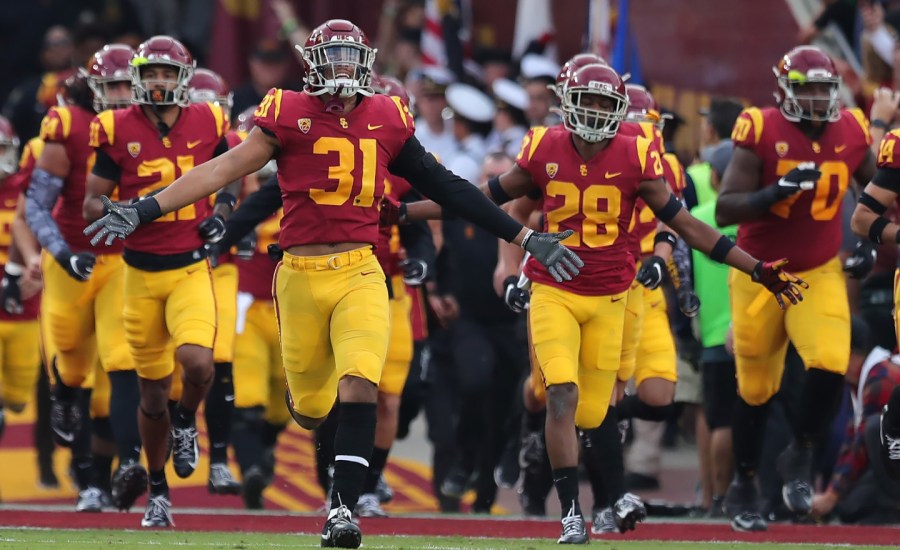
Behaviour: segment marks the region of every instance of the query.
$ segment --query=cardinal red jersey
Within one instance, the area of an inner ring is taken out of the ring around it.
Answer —
[[[662,178],[663,171],[660,153],[651,139],[641,136],[616,135],[605,148],[588,161],[583,160],[575,148],[570,132],[560,125],[550,128],[534,127],[523,140],[522,149],[517,158],[517,164],[530,173],[533,181],[542,190],[545,231],[556,232],[571,229],[576,232],[562,243],[577,252],[585,264],[580,275],[572,281],[557,283],[542,265],[532,258],[526,263],[525,272],[532,280],[583,295],[611,295],[628,289],[635,275],[635,257],[631,239],[628,233],[641,181]]]
[[[41,124],[40,137],[46,144],[55,143],[63,146],[70,165],[53,215],[62,236],[73,252],[89,251],[106,254],[122,253],[122,242],[118,239],[110,246],[101,245],[100,250],[90,244],[90,237],[84,235],[83,230],[85,226],[83,210],[87,176],[93,167],[96,155],[89,142],[89,129],[95,113],[77,106],[51,107]]]
[[[257,246],[252,258],[248,260],[237,259],[234,263],[238,268],[238,285],[239,291],[248,293],[261,300],[271,300],[273,295],[272,282],[277,263],[272,260],[268,253],[268,246],[277,242],[280,229],[280,225],[284,210],[280,210],[258,225],[256,229]]]
[[[401,244],[398,226],[389,226],[379,225],[379,238],[375,251],[378,260],[387,278],[400,273],[399,263],[404,257],[403,248]],[[413,188],[408,181],[398,176],[391,175],[385,182],[385,196],[392,200],[397,202]]]
[[[179,117],[166,137],[161,138],[159,131],[138,105],[119,110],[102,112],[91,122],[90,135],[91,146],[103,150],[121,169],[118,188],[120,201],[127,202],[164,188],[194,167],[210,160],[226,131],[227,122],[220,107],[210,103],[200,103],[182,108]],[[180,254],[199,249],[204,244],[197,231],[198,225],[212,213],[209,199],[205,197],[192,204],[162,216],[152,223],[139,226],[125,241],[125,248],[139,252],[160,255]]]
[[[25,193],[30,183],[31,177],[37,160],[43,152],[44,142],[38,137],[34,137],[27,142],[23,148],[20,158],[17,172],[9,176],[10,184],[15,186],[21,193]]]
[[[421,287],[406,286],[406,291],[412,300],[411,304],[410,317],[412,328],[413,340],[417,342],[423,340],[428,337],[427,320],[427,314],[425,308],[425,300]]]
[[[16,215],[17,201],[21,192],[20,182],[11,177],[0,179],[0,265],[0,270],[7,263],[10,245],[12,241],[12,233],[11,228]],[[10,315],[0,308],[0,321],[14,321],[33,320],[37,318],[40,307],[40,293],[23,302],[24,313],[14,315]],[[21,158],[25,161],[25,154]]]
[[[791,271],[804,271],[820,266],[836,256],[841,243],[843,198],[853,176],[866,157],[871,141],[865,116],[858,109],[841,110],[839,120],[827,124],[821,136],[816,141],[806,136],[797,125],[785,119],[777,107],[745,109],[736,121],[732,135],[735,146],[750,149],[761,161],[760,188],[776,184],[779,179],[802,162],[815,162],[822,173],[814,191],[803,191],[777,203],[762,217],[739,225],[737,244],[753,256],[768,261],[787,257]]]
[[[415,131],[413,120],[400,98],[378,95],[363,98],[349,114],[343,115],[326,112],[324,103],[320,98],[301,92],[273,89],[263,100],[255,113],[255,124],[275,136],[281,145],[278,161],[278,179],[282,193],[284,212],[279,245],[285,250],[296,245],[327,243],[356,242],[376,244],[378,240],[378,207],[384,192],[384,180],[389,177],[388,166]]]

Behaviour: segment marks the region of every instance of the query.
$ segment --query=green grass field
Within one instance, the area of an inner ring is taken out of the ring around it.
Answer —
[[[318,537],[306,535],[217,533],[211,532],[78,530],[10,529],[0,529],[0,548],[67,550],[71,548],[216,548],[243,550],[262,548],[316,548],[320,547]],[[366,536],[362,548],[404,550],[421,549],[440,550],[463,549],[500,549],[516,548],[529,550],[559,548],[555,541],[527,539],[477,539],[457,537],[410,537]],[[785,550],[849,548],[850,546],[813,544],[690,543],[669,543],[656,541],[636,542],[604,542],[594,540],[590,546],[594,548],[614,550],[654,550],[658,549],[707,550]],[[886,550],[891,547],[867,546],[866,550]]]

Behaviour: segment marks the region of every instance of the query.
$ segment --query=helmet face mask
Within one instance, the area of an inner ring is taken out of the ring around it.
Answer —
[[[781,109],[784,115],[793,121],[804,120],[821,122],[826,121],[835,121],[839,116],[839,91],[841,79],[833,76],[811,77],[801,74],[793,79],[780,77],[778,83],[785,97],[781,102]]]
[[[562,108],[564,127],[588,143],[596,143],[615,136],[628,108],[628,101],[621,78],[611,68],[597,64],[592,64],[579,69],[567,80],[563,89]]]
[[[345,98],[359,94],[370,96],[374,94],[372,86],[372,69],[377,51],[369,46],[365,34],[357,27],[348,21],[342,20],[331,20],[313,30],[304,47],[299,49],[307,66],[307,71],[305,91],[311,95],[330,94]]]

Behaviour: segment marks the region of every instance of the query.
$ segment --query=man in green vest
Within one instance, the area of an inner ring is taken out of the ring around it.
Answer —
[[[710,510],[710,517],[724,517],[723,501],[732,476],[732,442],[731,419],[737,392],[734,357],[730,348],[726,349],[726,335],[730,331],[731,315],[729,294],[725,290],[728,286],[728,268],[710,260],[702,254],[692,251],[694,290],[702,305],[697,316],[702,347],[701,364],[704,415],[710,432],[709,449],[698,448],[698,452],[708,452],[707,460],[712,472],[705,478],[712,480],[712,506]],[[716,197],[721,177],[733,153],[733,147],[729,139],[727,143],[717,146],[708,159],[710,192],[711,196],[691,210],[692,215],[718,229],[732,240],[736,240],[737,226],[717,227],[715,220]],[[702,195],[698,185],[698,198]]]

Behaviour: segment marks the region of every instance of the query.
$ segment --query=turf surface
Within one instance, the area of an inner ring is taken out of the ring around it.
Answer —
[[[316,548],[320,546],[317,536],[303,535],[199,532],[24,529],[0,528],[0,548],[44,549],[115,548],[216,548],[240,550],[263,548]],[[529,550],[560,548],[554,541],[529,539],[489,539],[454,537],[427,537],[365,536],[363,548],[404,550],[421,549],[440,550],[463,549],[501,549],[516,548]],[[738,543],[734,542],[712,543],[679,543],[655,541],[625,542],[592,540],[590,546],[595,549],[624,550],[730,550],[801,550],[845,548],[850,546],[816,544]],[[887,546],[865,546],[867,550],[888,550]]]

